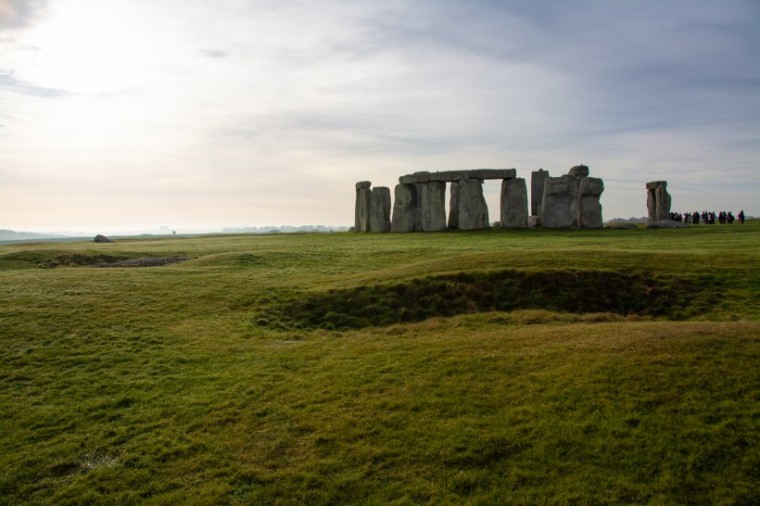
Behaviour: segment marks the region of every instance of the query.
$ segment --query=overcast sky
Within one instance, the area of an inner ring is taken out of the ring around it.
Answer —
[[[356,180],[393,188],[399,176],[413,171],[514,167],[530,184],[530,172],[542,167],[555,176],[582,162],[606,182],[602,201],[605,219],[646,215],[645,182],[667,179],[675,210],[740,210],[760,216],[760,2],[755,0],[669,1],[372,0],[219,0],[0,0],[0,228],[36,231],[65,230],[121,230],[167,226],[174,228],[290,224],[352,225]],[[485,183],[492,219],[498,219],[498,182]]]

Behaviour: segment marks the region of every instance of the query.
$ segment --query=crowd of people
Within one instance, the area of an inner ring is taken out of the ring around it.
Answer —
[[[745,218],[744,210],[740,210],[736,217],[735,217],[731,211],[726,212],[722,211],[716,214],[714,211],[709,212],[705,211],[701,213],[695,211],[692,213],[687,212],[683,213],[671,212],[669,216],[671,220],[681,223],[692,224],[699,224],[700,222],[704,224],[715,224],[717,219],[718,224],[733,224],[737,219],[740,224],[744,224]]]

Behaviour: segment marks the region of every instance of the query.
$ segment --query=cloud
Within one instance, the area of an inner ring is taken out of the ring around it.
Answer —
[[[8,90],[17,93],[44,98],[58,98],[71,96],[75,94],[63,89],[51,88],[39,86],[33,84],[22,80],[16,79],[12,72],[7,74],[0,73],[0,89]]]
[[[207,57],[214,59],[219,58],[225,58],[229,55],[227,51],[216,49],[204,49],[201,53]]]
[[[16,29],[20,29],[28,27],[36,17],[38,13],[44,9],[49,1],[45,0],[0,0],[0,30]]]

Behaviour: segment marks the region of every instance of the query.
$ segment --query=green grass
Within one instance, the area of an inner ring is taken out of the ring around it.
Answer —
[[[752,504],[760,502],[760,221],[739,226],[702,226],[676,230],[520,231],[424,234],[318,234],[121,240],[115,244],[57,243],[0,246],[0,504],[355,503],[383,504],[540,503],[698,503]],[[188,261],[152,268],[95,268],[96,263],[173,256],[187,257]]]

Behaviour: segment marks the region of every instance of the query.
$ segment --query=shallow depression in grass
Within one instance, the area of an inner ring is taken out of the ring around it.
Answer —
[[[491,311],[510,311],[520,309],[540,309],[578,313],[611,313],[682,319],[704,309],[719,297],[720,288],[703,279],[651,274],[630,274],[608,270],[547,270],[537,271],[508,269],[504,270],[471,272],[411,279],[396,283],[377,284],[308,294],[286,302],[266,311],[269,316],[255,316],[252,323],[259,326],[288,322],[298,326],[337,329],[358,328],[419,321],[432,317]]]

